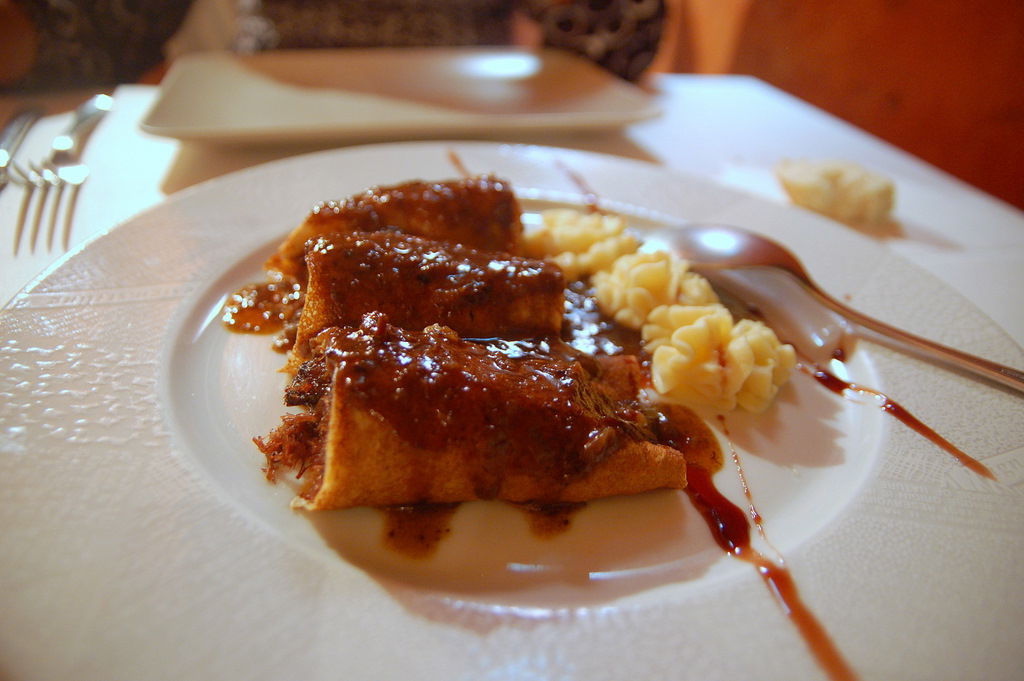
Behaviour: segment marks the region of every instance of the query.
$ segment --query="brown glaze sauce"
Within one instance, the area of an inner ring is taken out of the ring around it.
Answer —
[[[479,498],[495,498],[504,474],[525,473],[551,481],[550,499],[568,482],[583,476],[615,449],[622,438],[642,437],[643,418],[634,404],[609,398],[588,378],[582,364],[550,354],[506,355],[507,342],[473,342],[459,338],[449,329],[434,326],[417,333],[388,324],[383,314],[367,314],[360,329],[330,329],[324,352],[335,379],[359,388],[348,393],[348,398],[379,415],[407,442],[425,451],[438,451],[450,446],[468,446],[503,452],[501,464],[473,483]],[[516,434],[515,448],[507,446],[507,434]]]
[[[565,284],[563,272],[551,262],[452,244],[395,232],[378,232],[338,234],[311,242],[306,253],[308,298],[316,304],[301,318],[298,351],[318,331],[333,326],[358,326],[365,313],[384,312],[396,325],[409,329],[421,329],[432,324],[445,324],[466,338],[500,335],[506,338],[526,338],[556,334],[560,331],[562,295]]]
[[[231,295],[223,306],[222,313],[222,322],[230,330],[242,333],[266,334],[280,332],[287,324],[296,322],[304,303],[304,297],[302,287],[297,280],[287,277],[270,281],[246,285]]]
[[[417,505],[390,507],[383,509],[385,519],[384,540],[387,546],[399,553],[414,558],[427,558],[435,553],[439,544],[450,532],[450,522],[459,504],[421,504]]]
[[[280,259],[274,258],[269,261],[273,269],[290,273],[302,271],[303,246],[310,236],[356,232],[390,231],[447,241],[485,250],[512,252],[516,250],[522,230],[519,202],[506,182],[491,176],[477,176],[443,182],[412,181],[386,187],[375,187],[343,200],[322,202],[314,207],[305,224],[314,230],[290,245],[299,247]]]
[[[385,544],[397,553],[416,559],[427,559],[436,552],[440,544],[451,532],[451,521],[459,504],[421,504],[382,508],[385,524],[383,535]],[[546,504],[535,503],[531,504],[513,504],[523,512],[528,522],[531,533],[538,538],[550,538],[565,533],[570,527],[573,516],[584,507],[586,503],[556,503]]]
[[[973,457],[968,455],[921,421],[899,403],[879,391],[854,383],[846,381],[817,366],[810,366],[802,363],[797,366],[802,372],[812,377],[820,384],[834,393],[845,396],[849,392],[870,396],[878,400],[881,409],[895,418],[948,453],[969,470],[983,477],[995,480],[995,476],[990,469]]]
[[[614,322],[599,311],[592,287],[583,282],[577,281],[569,284],[564,293],[565,299],[562,332],[562,338],[567,344],[580,353],[591,356],[628,354],[638,357],[646,362],[647,356],[639,333]]]
[[[573,516],[587,505],[580,502],[578,503],[559,503],[543,504],[539,503],[525,504],[516,504],[524,513],[529,524],[530,529],[534,536],[541,538],[550,538],[565,533],[570,527]]]

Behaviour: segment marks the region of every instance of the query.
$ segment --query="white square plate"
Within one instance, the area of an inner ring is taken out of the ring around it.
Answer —
[[[485,136],[520,131],[590,130],[615,128],[660,114],[649,94],[582,58],[556,50],[532,51],[502,48],[373,48],[272,51],[245,56],[219,52],[190,55],[175,62],[162,85],[159,97],[141,125],[145,132],[178,139],[234,143],[297,141],[343,141],[465,135]]]

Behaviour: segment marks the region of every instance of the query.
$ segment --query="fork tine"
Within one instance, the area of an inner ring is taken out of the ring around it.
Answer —
[[[43,182],[37,186],[38,192],[35,213],[32,223],[29,242],[29,249],[30,253],[34,253],[38,239],[46,202],[49,194],[50,184]]]
[[[109,95],[101,94],[89,99],[75,110],[71,124],[66,132],[53,139],[49,156],[39,165],[29,163],[27,173],[19,168],[18,173],[25,181],[25,191],[15,235],[15,254],[19,249],[31,204],[32,194],[36,193],[36,210],[30,234],[30,248],[33,253],[38,240],[46,202],[51,193],[51,189],[56,189],[50,209],[46,240],[47,251],[52,250],[62,201],[65,195],[65,187],[70,183],[74,190],[67,200],[62,233],[62,240],[65,250],[69,247],[74,208],[79,188],[88,176],[89,169],[81,160],[82,148],[94,128],[111,108],[113,100]]]
[[[82,183],[72,185],[71,193],[68,198],[66,208],[62,240],[62,247],[65,252],[69,249],[70,240],[72,231],[75,206]]]
[[[24,191],[19,211],[15,233],[14,250],[16,256],[25,233],[25,228],[28,224],[31,211],[31,205],[33,197],[37,199],[35,216],[32,220],[29,243],[30,250],[34,250],[35,243],[39,228],[40,215],[48,186],[44,185],[42,179],[34,165],[30,163],[27,170],[18,164],[12,162],[10,167],[20,179],[19,183],[23,186]]]
[[[35,185],[29,181],[27,177],[22,174],[23,180],[23,194],[19,209],[16,225],[13,250],[16,257],[18,255],[29,208],[35,189]],[[17,169],[20,175],[20,169]]]
[[[49,223],[47,232],[46,245],[46,250],[51,252],[55,234],[59,209],[64,192],[65,186],[65,182],[60,182],[55,185],[56,191],[50,207]]]

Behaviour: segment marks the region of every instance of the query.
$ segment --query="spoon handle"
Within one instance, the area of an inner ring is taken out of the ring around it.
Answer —
[[[1024,393],[1024,372],[954,349],[915,335],[854,310],[830,296],[808,280],[807,284],[810,291],[824,304],[851,321],[882,335],[892,338],[908,346],[924,356],[946,365],[966,371]]]

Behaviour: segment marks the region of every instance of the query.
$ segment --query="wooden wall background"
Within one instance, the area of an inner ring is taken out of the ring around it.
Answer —
[[[677,0],[671,4],[672,26],[656,67],[675,72],[727,72],[754,75],[900,147],[982,189],[1024,209],[1024,0]],[[705,28],[703,37],[693,35],[699,24]]]

